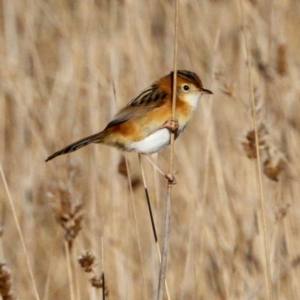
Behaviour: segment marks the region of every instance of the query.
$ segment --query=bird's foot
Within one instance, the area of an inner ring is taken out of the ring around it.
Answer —
[[[176,179],[174,175],[177,174],[177,171],[174,171],[173,174],[167,173],[164,174],[165,177],[168,181],[168,183],[173,185],[177,184],[177,183]]]
[[[170,120],[166,121],[163,125],[162,128],[165,128],[169,130],[170,132],[175,133],[178,131],[179,125],[178,120]]]

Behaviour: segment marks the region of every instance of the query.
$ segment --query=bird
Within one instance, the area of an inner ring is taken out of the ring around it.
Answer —
[[[189,123],[201,97],[204,94],[214,94],[209,90],[204,88],[199,76],[193,72],[185,70],[178,70],[177,73],[175,120],[172,120],[172,115],[173,71],[156,81],[143,91],[116,114],[115,116],[101,132],[83,138],[65,147],[49,156],[46,160],[46,162],[51,160],[58,156],[72,152],[77,150],[92,143],[100,143],[116,147],[124,151],[129,152],[133,151],[142,154],[152,154],[160,151],[170,144],[171,137],[171,133],[175,133],[175,139],[181,134]]]

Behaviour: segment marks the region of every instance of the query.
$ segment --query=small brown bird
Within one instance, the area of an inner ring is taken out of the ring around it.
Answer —
[[[212,92],[204,88],[198,75],[190,71],[178,70],[177,73],[176,106],[176,121],[171,121],[172,93],[173,72],[163,77],[154,83],[148,88],[143,91],[123,108],[106,127],[103,131],[79,140],[54,153],[45,160],[48,161],[60,155],[72,152],[92,143],[101,143],[117,147],[125,151],[133,151],[144,154],[149,154],[157,152],[169,145],[170,141],[171,132],[175,132],[176,139],[188,124],[192,117],[193,112],[197,106],[202,94],[212,94]]]

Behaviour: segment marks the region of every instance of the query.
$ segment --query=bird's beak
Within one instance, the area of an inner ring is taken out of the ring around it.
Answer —
[[[201,92],[203,94],[213,94],[211,91],[206,89],[202,89]]]

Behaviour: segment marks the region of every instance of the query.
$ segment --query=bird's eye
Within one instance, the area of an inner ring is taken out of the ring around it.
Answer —
[[[185,84],[184,86],[183,84],[183,89],[184,91],[188,91],[190,89],[189,85]]]

